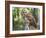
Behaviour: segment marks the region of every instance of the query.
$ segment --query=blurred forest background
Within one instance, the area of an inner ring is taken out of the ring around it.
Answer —
[[[35,18],[37,23],[38,23],[39,26],[40,22],[39,24],[40,19],[39,21],[40,16],[39,18],[39,11],[41,11],[37,8],[23,8],[17,7],[13,7],[12,10],[12,15],[13,21],[12,19],[13,23],[13,30],[24,30],[24,26],[25,27],[23,23],[23,19],[21,14],[23,10],[24,12],[24,10],[31,13],[32,13]],[[40,26],[37,27],[40,29]]]

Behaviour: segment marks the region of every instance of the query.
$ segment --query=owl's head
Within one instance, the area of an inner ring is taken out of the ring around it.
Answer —
[[[23,16],[28,14],[29,13],[31,12],[26,8],[23,8],[21,12],[21,13]]]

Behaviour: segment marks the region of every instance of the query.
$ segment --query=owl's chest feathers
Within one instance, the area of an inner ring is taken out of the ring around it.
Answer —
[[[24,21],[25,21],[25,25],[30,28],[32,27],[35,28],[36,26],[35,22],[34,21],[33,17],[29,17],[25,16]]]

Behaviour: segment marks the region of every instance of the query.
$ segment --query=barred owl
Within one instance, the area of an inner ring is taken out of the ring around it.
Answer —
[[[36,20],[32,14],[33,13],[27,13],[25,10],[24,13],[23,11],[21,15],[23,16],[25,26],[25,30],[36,29],[37,29],[37,25]],[[32,29],[32,27],[33,27],[33,28]]]

